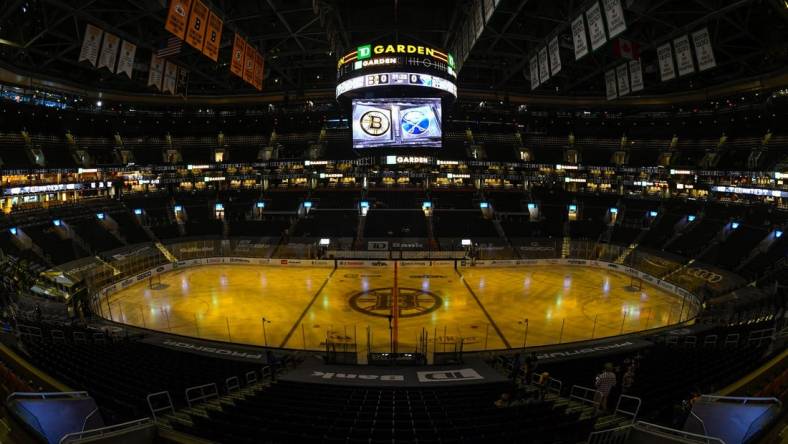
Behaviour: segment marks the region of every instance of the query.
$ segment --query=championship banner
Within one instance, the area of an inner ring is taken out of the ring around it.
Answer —
[[[631,92],[637,92],[643,90],[644,87],[642,69],[640,59],[629,61],[630,82]]]
[[[207,6],[199,0],[194,0],[185,39],[187,43],[199,51],[202,51],[208,22],[209,10]]]
[[[604,9],[607,23],[607,28],[609,36],[611,39],[623,32],[627,28],[623,11],[620,0],[603,0]]]
[[[592,50],[595,50],[602,46],[607,40],[600,6],[598,2],[595,2],[586,12],[586,19],[587,19]]]
[[[223,22],[215,13],[211,12],[210,13],[205,41],[202,51],[204,55],[216,62],[218,61],[219,48],[221,41]]]
[[[562,68],[561,64],[559,43],[557,36],[550,40],[548,46],[549,52],[549,56],[550,68],[553,75],[557,74]]]
[[[699,71],[704,71],[716,67],[716,62],[711,43],[709,33],[707,27],[693,33],[692,36]]]
[[[174,35],[183,40],[185,37],[187,25],[187,21],[191,7],[192,0],[170,0],[170,4],[167,17],[164,28]]]
[[[165,59],[158,57],[154,52],[151,57],[147,86],[155,86],[157,90],[162,91],[162,84],[164,69]]]
[[[540,85],[539,76],[538,60],[536,54],[530,58],[529,64],[530,66],[530,77],[531,89],[534,90]]]
[[[660,75],[662,81],[668,81],[675,78],[675,71],[673,62],[672,49],[670,42],[669,42],[657,48],[657,52],[659,65]]]
[[[259,51],[255,51],[254,65],[253,86],[258,90],[262,90],[263,70],[263,58]]]
[[[117,58],[117,53],[119,48],[120,40],[118,36],[105,32],[98,61],[97,68],[107,67],[111,72],[115,72],[115,65]]]
[[[610,70],[606,71],[605,76],[606,92],[606,96],[607,100],[612,100],[617,98],[616,81],[616,73],[614,68]]]
[[[577,60],[584,56],[588,53],[588,47],[585,22],[583,13],[574,20],[573,20],[571,25],[573,37],[575,60]]]
[[[542,47],[538,52],[539,68],[539,73],[540,83],[546,82],[550,77],[548,56],[546,47]]]
[[[96,66],[99,53],[99,47],[103,31],[103,30],[91,24],[87,24],[86,27],[82,45],[78,61],[89,61],[94,66]]]
[[[673,44],[675,49],[678,72],[679,76],[683,76],[695,72],[688,35],[684,35],[673,40]]]
[[[247,43],[244,56],[244,61],[243,80],[248,83],[253,84],[254,76],[254,62],[256,50],[250,45]]]
[[[238,34],[236,32],[234,39],[233,49],[230,67],[230,71],[239,77],[243,77],[244,63],[244,59],[246,44],[245,40]]]
[[[616,68],[616,72],[618,91],[618,96],[624,96],[629,94],[630,90],[629,77],[627,65],[628,64],[624,63]]]
[[[162,85],[162,92],[169,92],[172,94],[176,94],[177,76],[178,66],[171,62],[167,61],[166,64]]]
[[[121,45],[120,54],[118,60],[116,71],[117,74],[126,73],[129,78],[131,79],[137,46],[130,42],[124,40]]]

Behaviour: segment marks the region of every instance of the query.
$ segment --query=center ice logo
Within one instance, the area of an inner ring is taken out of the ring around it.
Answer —
[[[363,314],[381,317],[388,317],[391,313],[393,301],[393,287],[371,289],[356,293],[351,296],[349,302],[351,308]],[[412,288],[398,288],[398,299],[399,317],[413,317],[423,315],[436,310],[442,305],[442,299],[437,295],[428,291]]]

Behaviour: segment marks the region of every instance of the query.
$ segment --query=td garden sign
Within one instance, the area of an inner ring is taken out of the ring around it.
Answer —
[[[420,68],[439,72],[456,78],[456,67],[454,57],[447,51],[424,45],[391,43],[393,44],[367,44],[359,46],[353,51],[346,54],[338,59],[337,68],[337,77],[341,78],[360,70],[383,66],[398,66],[412,68]]]

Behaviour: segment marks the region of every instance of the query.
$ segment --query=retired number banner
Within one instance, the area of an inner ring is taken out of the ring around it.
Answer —
[[[609,37],[611,39],[623,32],[627,28],[620,0],[603,0],[604,9],[607,22],[607,26]]]
[[[107,67],[111,72],[115,72],[115,66],[117,58],[117,54],[120,43],[120,38],[116,35],[105,32],[98,62],[97,68]]]
[[[148,81],[147,85],[156,87],[157,90],[161,91],[165,60],[157,56],[154,52],[151,57]]]
[[[560,50],[559,45],[558,38],[557,36],[550,40],[548,46],[549,50],[549,54],[550,68],[553,76],[557,74],[562,68],[560,56]]]
[[[550,78],[549,63],[547,51],[547,47],[543,47],[538,51],[539,67],[539,73],[540,83],[544,83]]]
[[[126,73],[129,78],[131,78],[137,46],[130,42],[124,40],[121,45],[120,54],[118,60],[116,71],[117,74]]]
[[[630,91],[629,77],[627,63],[624,63],[616,68],[616,72],[618,91],[618,95],[621,96],[628,95]]]
[[[254,66],[254,70],[253,83],[254,87],[258,90],[262,90],[263,70],[263,58],[259,51],[255,51]]]

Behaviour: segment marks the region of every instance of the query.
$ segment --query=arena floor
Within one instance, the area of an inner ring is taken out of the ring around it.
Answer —
[[[680,315],[688,317],[680,298],[646,283],[633,282],[629,276],[606,270],[573,266],[533,266],[520,268],[418,268],[399,268],[397,276],[400,314],[398,334],[399,351],[414,351],[423,331],[428,332],[428,350],[451,351],[461,338],[466,351],[559,343],[603,337],[644,330],[678,322]],[[255,265],[208,265],[168,272],[150,282],[145,281],[118,292],[101,305],[104,316],[128,324],[202,338],[292,348],[324,349],[326,341],[337,344],[357,344],[358,352],[389,351],[389,319],[394,269],[365,268],[351,269],[270,267]]]

